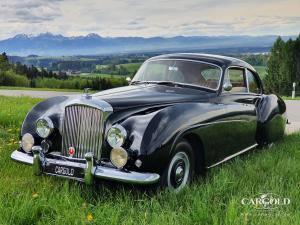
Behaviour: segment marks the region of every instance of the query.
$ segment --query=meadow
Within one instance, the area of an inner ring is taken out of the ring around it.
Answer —
[[[113,183],[101,182],[93,187],[72,181],[51,177],[43,176],[39,177],[33,176],[32,167],[14,162],[10,159],[10,154],[18,145],[19,128],[28,110],[41,99],[6,97],[0,97],[0,201],[0,225],[12,224],[16,225],[37,224],[163,224],[200,224],[217,225],[222,224],[226,225],[243,224],[278,224],[285,225],[300,224],[300,133],[287,136],[269,149],[258,149],[218,167],[208,170],[206,177],[198,180],[178,194],[171,193],[167,189],[153,194],[147,189],[136,186],[121,185]],[[240,204],[242,199],[253,197],[261,193],[274,193],[282,197],[286,197],[291,200],[291,204],[268,211],[259,210],[252,206]]]
[[[267,67],[265,66],[254,66],[255,69],[259,75],[262,80],[264,79],[267,73]]]

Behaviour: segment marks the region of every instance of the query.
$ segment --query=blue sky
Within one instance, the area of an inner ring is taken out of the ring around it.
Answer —
[[[253,0],[249,1],[241,0],[149,0],[145,1],[139,0],[1,0],[0,5],[0,39],[4,39],[20,33],[31,34],[36,34],[45,32],[49,32],[71,36],[85,35],[89,33],[96,33],[103,36],[140,36],[149,37],[153,36],[200,35],[265,35],[269,34],[284,35],[292,35],[300,33],[300,0]]]

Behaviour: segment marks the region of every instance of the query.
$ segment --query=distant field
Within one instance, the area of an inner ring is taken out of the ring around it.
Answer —
[[[118,64],[123,66],[131,73],[133,73],[138,70],[142,63],[129,63],[125,64]]]
[[[300,94],[298,94],[298,96],[297,94],[295,98],[293,98],[290,96],[283,96],[281,97],[285,100],[300,100]]]
[[[97,73],[80,73],[79,75],[75,75],[73,76],[88,77],[94,77],[109,78],[116,78],[120,79],[122,78],[126,78],[126,76],[118,75],[105,74]]]
[[[52,91],[69,92],[79,92],[82,90],[76,89],[66,89],[50,88],[37,88],[23,87],[7,86],[0,86],[0,89],[5,90],[28,90],[45,91]]]
[[[266,71],[267,67],[263,66],[254,66],[254,67],[259,75],[261,79],[264,79],[266,75],[267,72]]]

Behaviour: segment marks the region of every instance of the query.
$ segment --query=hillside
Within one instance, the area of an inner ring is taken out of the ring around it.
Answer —
[[[23,34],[19,34],[11,38],[0,41],[0,52],[6,51],[9,55],[16,55],[23,56],[32,54],[53,56],[62,55],[109,54],[114,53],[144,52],[147,51],[151,52],[156,51],[197,51],[204,50],[208,52],[217,50],[225,52],[229,51],[236,52],[244,51],[245,52],[263,52],[268,51],[277,37],[276,35],[260,36],[180,36],[165,38],[167,37],[153,37],[149,38],[139,37],[103,37],[96,34],[90,34],[83,36],[66,37],[62,35],[56,35],[49,33],[45,33],[34,36]],[[291,37],[286,36],[282,39],[287,39]]]

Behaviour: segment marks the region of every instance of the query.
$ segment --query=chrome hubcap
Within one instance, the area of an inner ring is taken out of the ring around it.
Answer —
[[[178,191],[182,189],[187,183],[189,178],[190,166],[190,162],[188,157],[186,153],[184,152],[179,152],[175,154],[170,163],[168,171],[168,186],[176,191]]]
[[[183,166],[179,166],[176,168],[175,175],[176,182],[181,182],[183,178],[184,174],[184,170]]]

